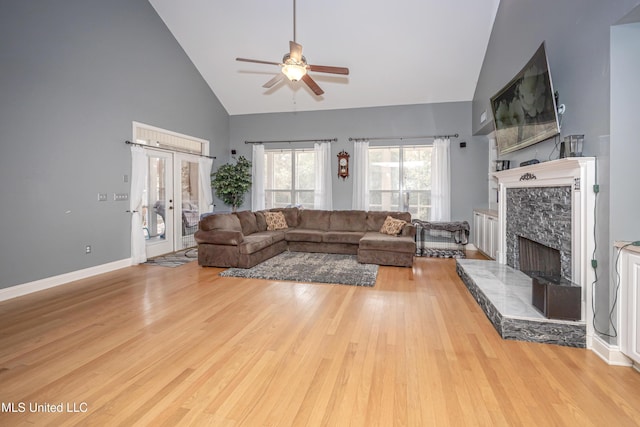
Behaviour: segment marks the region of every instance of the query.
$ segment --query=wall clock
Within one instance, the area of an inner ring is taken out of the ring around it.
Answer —
[[[343,150],[337,155],[338,159],[338,176],[344,179],[346,179],[349,175],[349,159],[350,155],[346,152]]]

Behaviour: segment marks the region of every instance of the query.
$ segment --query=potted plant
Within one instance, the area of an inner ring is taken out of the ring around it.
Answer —
[[[211,174],[212,179],[211,182],[212,187],[215,191],[217,197],[222,200],[225,204],[232,206],[232,210],[235,212],[239,206],[243,205],[245,193],[251,188],[251,162],[247,160],[244,156],[239,156],[235,164],[230,163],[220,166],[217,171]]]

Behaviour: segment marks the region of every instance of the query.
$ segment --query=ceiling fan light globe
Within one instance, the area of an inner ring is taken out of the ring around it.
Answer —
[[[283,74],[291,81],[295,82],[301,80],[303,76],[307,73],[306,67],[300,65],[294,64],[285,64],[282,68]]]

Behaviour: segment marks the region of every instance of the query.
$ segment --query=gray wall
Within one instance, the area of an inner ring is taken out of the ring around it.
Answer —
[[[485,137],[471,137],[471,102],[431,104],[307,112],[230,116],[231,147],[237,150],[239,154],[251,159],[251,147],[243,141],[268,140],[312,139],[338,138],[338,142],[332,143],[332,156],[335,161],[332,165],[333,187],[333,209],[350,209],[352,197],[352,177],[344,180],[337,177],[337,155],[342,149],[353,155],[353,142],[348,141],[348,137],[395,137],[452,134],[458,133],[460,137],[451,141],[452,195],[452,219],[471,221],[473,208],[487,206],[487,192],[488,144]],[[422,144],[433,141],[372,141],[370,145]],[[290,147],[289,144],[268,144],[268,148]],[[249,209],[251,205],[250,197],[246,200],[244,208]],[[467,141],[467,148],[459,148],[460,141]],[[295,147],[305,147],[303,143],[296,143]]]
[[[130,192],[122,177],[131,170],[130,150],[123,141],[132,139],[132,120],[211,140],[213,155],[223,155],[228,152],[229,125],[227,113],[149,3],[145,0],[2,1],[0,5],[0,205],[0,289],[11,286],[128,258],[130,254],[130,217],[125,212],[129,203],[111,201],[114,192]],[[109,202],[97,202],[98,192],[110,194]],[[85,255],[85,244],[93,245],[93,254]]]
[[[566,0],[559,2],[555,0],[501,0],[473,100],[473,134],[487,134],[493,130],[489,99],[519,71],[541,43],[545,41],[554,88],[559,92],[560,102],[566,105],[561,135],[585,134],[585,155],[598,157],[598,180],[600,187],[597,210],[597,251],[599,283],[596,287],[596,324],[598,330],[609,332],[608,314],[615,291],[609,282],[612,239],[609,232],[609,225],[617,222],[619,213],[617,192],[612,191],[622,177],[614,179],[620,167],[620,156],[636,141],[610,138],[610,80],[610,28],[639,4],[638,0]],[[558,158],[558,152],[554,151],[554,140],[549,140],[503,157],[516,163],[533,158],[543,161]],[[625,209],[631,207],[637,212],[640,205],[636,196]],[[488,120],[481,124],[480,117],[483,111],[487,112]],[[628,167],[631,160],[625,160],[624,165]]]
[[[611,84],[611,169],[610,173],[611,191],[610,231],[612,241],[621,240],[636,241],[640,240],[640,191],[638,187],[638,162],[640,158],[640,142],[638,124],[640,108],[640,23],[613,26],[611,34],[612,41]],[[640,12],[640,6],[635,10]]]

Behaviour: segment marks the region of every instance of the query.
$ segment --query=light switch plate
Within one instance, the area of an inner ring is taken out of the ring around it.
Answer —
[[[128,199],[128,193],[114,193],[114,201],[127,201]]]
[[[108,198],[107,193],[98,193],[98,201],[107,201]]]

